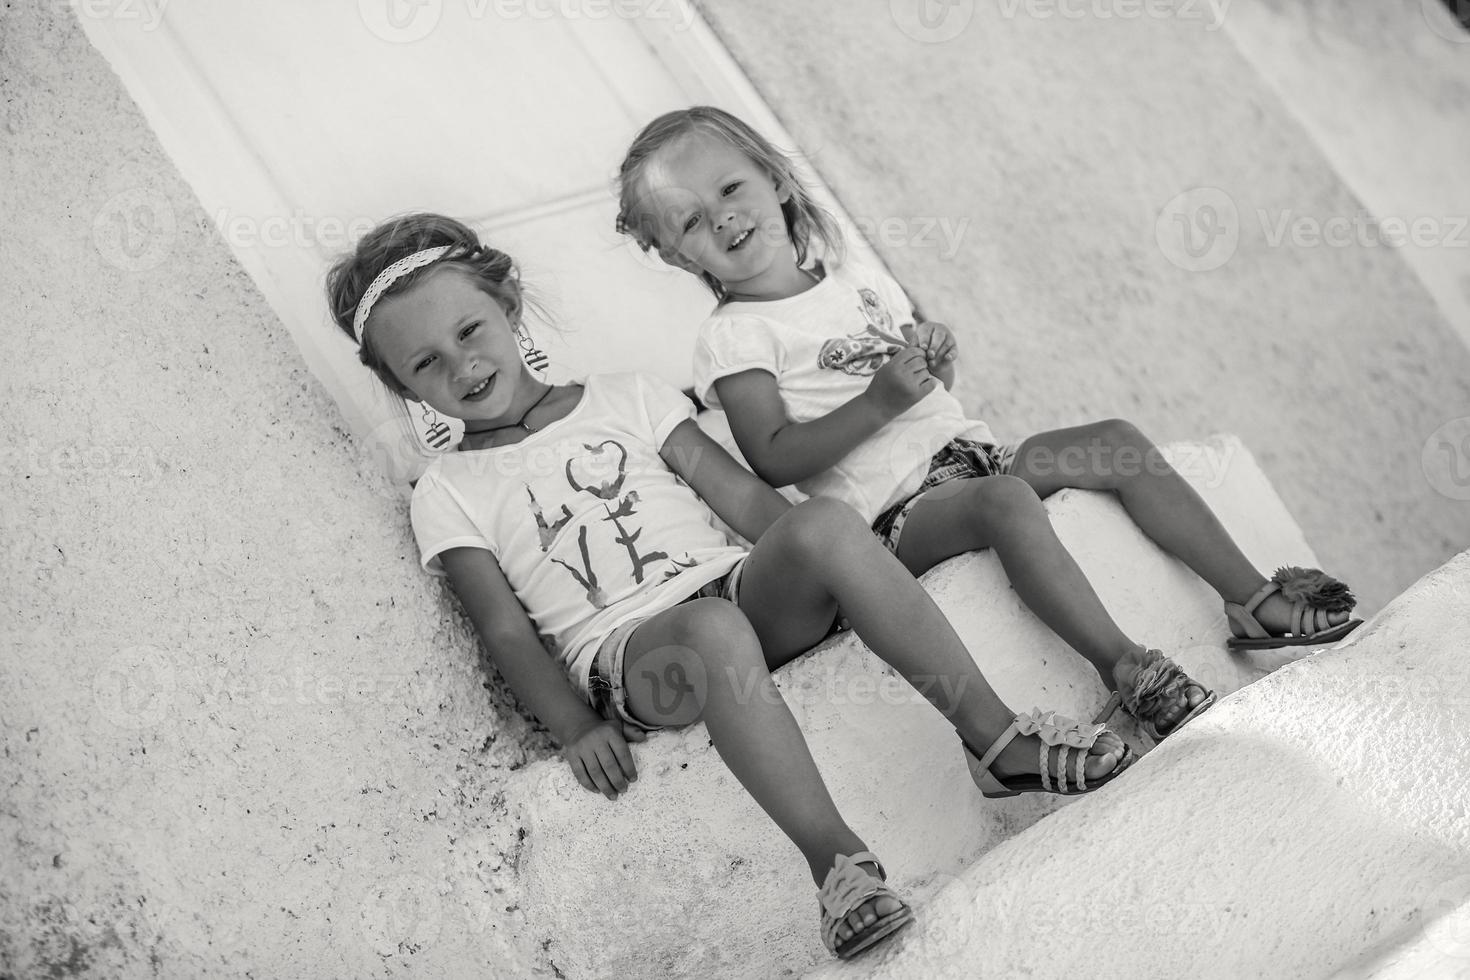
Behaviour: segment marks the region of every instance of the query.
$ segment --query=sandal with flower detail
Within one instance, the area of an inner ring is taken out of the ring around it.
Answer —
[[[1329,620],[1330,613],[1351,611],[1357,601],[1345,584],[1317,569],[1287,566],[1278,569],[1271,580],[1243,604],[1225,602],[1224,607],[1233,635],[1225,644],[1232,650],[1267,649],[1285,646],[1328,643],[1342,638],[1362,624],[1362,620],[1353,619],[1334,625]],[[1288,621],[1290,625],[1284,633],[1273,634],[1255,618],[1254,612],[1261,603],[1277,591],[1293,605]]]
[[[1156,745],[1213,705],[1217,699],[1217,695],[1189,677],[1178,664],[1155,649],[1126,654],[1123,661],[1140,660],[1130,690],[1114,692],[1094,722],[1105,723],[1120,706],[1139,721],[1141,728]],[[1159,731],[1160,717],[1164,708],[1177,702],[1187,705],[1186,692],[1191,686],[1204,692],[1202,700],[1166,731]]]
[[[913,921],[913,910],[886,885],[886,873],[877,857],[867,850],[848,855],[837,855],[818,894],[821,911],[821,935],[827,949],[841,959],[847,959],[876,945]],[[855,931],[845,940],[839,943],[837,936],[839,927],[849,915],[874,898],[889,898],[899,903],[900,908]],[[874,877],[860,867],[860,863],[871,863],[877,867],[880,876]]]
[[[972,778],[986,798],[1008,798],[1024,793],[1041,792],[1062,795],[1076,795],[1096,790],[1123,772],[1133,762],[1132,749],[1125,742],[1122,754],[1111,771],[1089,782],[1085,773],[1085,765],[1091,748],[1102,734],[1112,731],[1102,724],[1087,725],[1052,711],[1043,714],[1039,708],[1028,714],[1018,714],[1010,725],[981,756],[961,737]],[[1035,735],[1041,738],[1039,775],[1019,775],[1000,778],[990,771],[990,766],[1008,744],[1017,737]],[[1068,765],[1072,768],[1072,787],[1068,786]],[[1053,756],[1052,749],[1058,747],[1059,751]]]

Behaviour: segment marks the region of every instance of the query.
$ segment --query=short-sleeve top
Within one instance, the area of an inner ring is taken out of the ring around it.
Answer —
[[[787,416],[796,424],[822,418],[864,391],[879,368],[906,345],[900,327],[913,322],[913,306],[897,283],[884,272],[851,260],[827,269],[825,277],[801,294],[775,301],[725,303],[700,326],[694,358],[695,391],[706,404],[722,409],[715,383],[718,379],[753,369],[774,375]],[[985,422],[967,419],[958,400],[939,385],[829,469],[796,484],[805,494],[835,497],[851,505],[870,522],[883,510],[915,492],[934,453],[959,434],[987,443],[995,440]]]
[[[584,693],[597,644],[617,625],[670,608],[729,571],[746,553],[716,528],[714,512],[663,462],[658,450],[677,425],[693,416],[693,404],[677,389],[650,375],[630,373],[589,376],[580,403],[567,415],[513,445],[449,453],[434,460],[414,488],[410,515],[425,570],[444,575],[440,555],[451,548],[479,548],[491,551],[550,652]]]

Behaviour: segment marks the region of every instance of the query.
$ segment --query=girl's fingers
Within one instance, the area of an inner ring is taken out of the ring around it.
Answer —
[[[578,783],[586,789],[590,791],[596,792],[597,788],[594,784],[587,771],[584,762],[579,758],[574,758],[569,760],[569,764]]]
[[[617,756],[610,745],[603,743],[597,747],[597,759],[600,764],[603,776],[612,791],[611,799],[627,789],[627,781]]]
[[[587,770],[596,791],[601,793],[610,800],[616,799],[617,793],[608,779],[600,760],[595,758],[586,763]]]
[[[614,739],[611,746],[617,762],[623,774],[629,782],[636,780],[637,776],[636,766],[630,749],[625,741],[620,739]]]

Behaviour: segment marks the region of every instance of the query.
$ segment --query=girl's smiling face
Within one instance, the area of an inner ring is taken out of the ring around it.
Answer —
[[[439,412],[463,420],[501,421],[513,415],[525,382],[534,380],[525,364],[506,311],[494,297],[481,290],[471,275],[451,264],[430,271],[426,277],[404,292],[381,300],[374,308],[367,327],[375,350],[399,382],[415,398]]]
[[[705,134],[691,134],[669,144],[650,159],[642,182],[639,212],[655,231],[659,253],[665,260],[690,272],[711,274],[722,283],[731,296],[761,296],[801,279],[781,206],[791,195],[758,163],[724,140]]]

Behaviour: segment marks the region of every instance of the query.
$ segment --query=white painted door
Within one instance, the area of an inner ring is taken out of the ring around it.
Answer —
[[[707,28],[684,0],[172,0],[131,0],[138,15],[89,16],[81,0],[77,12],[93,44],[109,59],[232,249],[288,328],[311,368],[394,479],[410,480],[447,441],[438,417],[414,411],[414,429],[404,425],[402,407],[357,362],[354,348],[327,317],[322,285],[325,270],[363,231],[387,216],[410,210],[436,210],[464,220],[520,261],[525,279],[565,332],[541,330],[537,338],[552,356],[554,378],[574,377],[592,370],[649,370],[687,386],[694,330],[712,300],[690,276],[664,267],[615,235],[611,180],[626,145],[641,126],[660,112],[699,101],[722,105],[781,140],[785,135]]]

